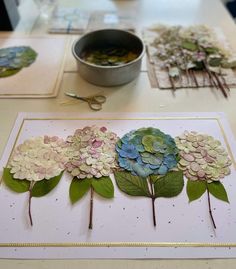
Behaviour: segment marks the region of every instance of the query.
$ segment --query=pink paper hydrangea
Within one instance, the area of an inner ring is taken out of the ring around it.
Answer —
[[[9,168],[11,168],[10,172],[12,173],[14,178],[19,179],[26,179],[30,181],[39,181],[45,179],[49,179],[58,175],[65,169],[65,164],[68,160],[65,156],[64,152],[66,151],[67,143],[62,139],[55,136],[53,137],[45,136],[43,137],[37,137],[24,141],[24,143],[17,146],[12,155],[9,162]]]
[[[76,130],[73,136],[70,136],[66,139],[69,146],[67,149],[67,155],[70,160],[66,165],[67,171],[71,173],[72,176],[82,179],[85,178],[93,178],[91,177],[99,178],[103,176],[108,176],[112,173],[112,169],[117,167],[115,146],[118,139],[117,135],[114,133],[109,131],[104,127],[91,126]]]

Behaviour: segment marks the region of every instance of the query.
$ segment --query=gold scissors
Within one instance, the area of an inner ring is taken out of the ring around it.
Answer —
[[[95,111],[98,111],[102,109],[102,104],[106,102],[106,97],[103,95],[95,95],[87,97],[83,97],[76,95],[78,94],[67,92],[65,92],[65,96],[66,95],[73,98],[81,100],[87,102],[90,108]]]

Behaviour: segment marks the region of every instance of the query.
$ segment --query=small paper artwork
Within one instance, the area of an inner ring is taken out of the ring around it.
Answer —
[[[89,18],[89,13],[83,11],[78,8],[68,7],[57,7],[54,11],[50,20],[48,32],[49,30],[49,33],[68,34],[83,34],[86,29],[88,24]]]
[[[144,37],[146,39],[150,66],[156,78],[159,87],[165,89],[169,88],[174,90],[178,88],[186,88],[213,87],[221,90],[222,94],[227,97],[229,93],[229,86],[236,84],[236,77],[233,69],[236,67],[236,55],[231,49],[226,46],[225,41],[220,39],[216,31],[211,28],[204,25],[199,25],[187,27],[179,26],[174,26],[156,25],[144,31]]]
[[[43,137],[37,137],[24,141],[24,143],[16,147],[9,161],[8,167],[4,168],[3,179],[7,187],[13,191],[18,193],[29,192],[28,209],[29,218],[31,226],[33,226],[33,222],[31,212],[31,201],[32,197],[42,197],[51,191],[59,182],[63,173],[67,159],[63,153],[66,145],[64,141],[56,136],[54,137],[45,136]]]
[[[149,127],[150,128],[142,128],[128,133],[121,138],[117,144],[118,161],[119,165],[122,170],[115,172],[115,179],[120,190],[132,196],[144,196],[152,199],[153,226],[156,226],[155,199],[162,197],[168,198],[176,196],[182,191],[184,185],[183,174],[182,172],[175,169],[179,160],[178,149],[173,138],[157,129]]]
[[[11,76],[19,72],[21,69],[29,66],[36,60],[37,54],[32,48],[25,46],[20,46],[18,47],[12,47],[4,48],[0,49],[0,78]]]
[[[87,31],[91,31],[103,29],[110,29],[112,28],[124,30],[132,32],[135,32],[134,16],[132,14],[124,12],[120,13],[119,13],[112,11],[94,11],[90,16],[89,22],[88,24]]]
[[[29,257],[27,248],[36,243],[38,248],[30,248],[34,258],[45,257],[43,253],[45,246],[49,252],[46,257],[57,258],[58,252],[53,250],[53,246],[60,246],[64,257],[111,257],[115,258],[191,257],[236,257],[236,238],[234,234],[236,219],[234,208],[236,204],[234,192],[235,162],[236,145],[229,128],[224,121],[216,117],[186,116],[160,117],[151,115],[146,117],[134,116],[106,116],[99,118],[73,115],[63,116],[29,114],[28,118],[25,114],[20,114],[1,160],[1,166],[3,170],[3,179],[0,189],[0,208],[4,213],[1,219],[0,236],[0,257]],[[26,249],[18,252],[11,251],[13,245],[17,250],[25,245]],[[68,253],[62,250],[72,245],[77,248],[68,248]],[[175,252],[169,252],[175,246]],[[232,247],[229,252],[228,246]]]
[[[107,199],[114,197],[114,187],[110,176],[113,172],[113,171],[117,166],[115,151],[115,145],[118,138],[115,133],[108,131],[106,127],[91,126],[87,126],[82,129],[77,129],[73,135],[67,137],[68,148],[66,154],[69,160],[66,164],[66,169],[73,177],[70,187],[69,193],[70,195],[70,200],[72,204],[76,203],[78,201],[90,190],[90,200],[89,229],[93,229],[93,214],[94,192]]]
[[[229,203],[227,193],[221,181],[226,176],[230,174],[230,167],[232,162],[228,155],[227,151],[222,146],[220,141],[215,139],[211,136],[206,134],[200,134],[196,132],[191,132],[185,131],[185,133],[177,137],[176,138],[176,144],[180,151],[181,158],[178,164],[178,168],[184,172],[184,175],[188,181],[186,189],[189,200],[191,202],[198,199],[207,191],[209,212],[213,227],[216,229],[216,223],[214,219],[211,206],[210,195],[211,195],[220,200]]]
[[[187,194],[190,202],[199,198],[207,191],[209,211],[213,226],[216,230],[216,225],[212,213],[210,198],[210,194],[222,201],[229,202],[226,191],[220,180],[230,174],[231,161],[226,150],[221,146],[221,142],[209,135],[186,131],[175,139],[156,128],[148,127],[128,132],[120,140],[114,132],[108,131],[106,127],[86,126],[81,129],[77,129],[74,134],[67,137],[66,141],[56,136],[51,137],[47,136],[32,138],[17,146],[12,155],[7,166],[4,170],[3,180],[10,189],[19,193],[29,191],[29,216],[31,227],[33,223],[31,213],[31,198],[44,196],[56,186],[65,170],[70,173],[73,178],[69,192],[71,203],[77,203],[90,189],[90,200],[89,229],[93,228],[93,192],[97,193],[104,198],[114,198],[114,187],[110,175],[114,173],[115,179],[119,189],[129,195],[134,196],[142,196],[150,198],[152,202],[153,225],[156,226],[155,200],[160,197],[167,198],[174,197],[181,193],[184,186],[184,175],[187,179]]]
[[[21,37],[8,38],[0,37],[0,98],[45,98],[54,97],[57,95],[62,77],[62,73],[64,66],[64,61],[67,44],[67,39],[64,37],[42,37],[40,38],[36,36],[30,37],[23,36]]]

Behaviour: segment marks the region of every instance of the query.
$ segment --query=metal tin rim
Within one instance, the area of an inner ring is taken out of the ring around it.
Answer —
[[[124,30],[108,28],[109,29],[105,29],[97,30],[87,33],[83,35],[79,38],[74,41],[72,47],[72,53],[73,55],[76,59],[77,60],[86,65],[94,68],[105,69],[119,69],[133,64],[143,58],[143,57],[145,53],[145,47],[144,43],[141,38],[134,34]],[[122,65],[116,66],[105,66],[92,64],[85,61],[78,56],[75,51],[75,47],[78,42],[83,38],[93,33],[104,31],[107,31],[105,30],[110,30],[124,32],[137,38],[142,45],[142,50],[138,57],[136,58],[132,61]]]

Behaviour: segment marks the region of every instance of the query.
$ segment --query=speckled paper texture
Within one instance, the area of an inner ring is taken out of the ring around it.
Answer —
[[[202,133],[206,133],[221,141],[232,159],[231,174],[222,181],[228,193],[230,205],[212,197],[212,207],[217,229],[213,229],[208,210],[206,194],[198,200],[189,204],[185,189],[186,185],[186,179],[184,189],[179,196],[172,198],[162,198],[156,200],[157,228],[153,227],[150,200],[144,197],[130,197],[119,191],[112,177],[115,187],[115,199],[107,200],[95,195],[94,214],[94,230],[88,230],[88,223],[89,195],[85,196],[80,202],[71,206],[68,193],[71,179],[66,173],[57,187],[45,197],[32,199],[34,226],[30,227],[27,218],[27,194],[17,194],[8,190],[2,182],[0,189],[0,258],[7,258],[109,258],[133,258],[137,259],[156,258],[209,258],[236,257],[236,202],[235,193],[236,185],[235,158],[236,148],[235,141],[224,115],[220,113],[160,114],[100,114],[98,118],[92,114],[80,116],[76,114],[54,114],[20,113],[18,117],[4,152],[1,162],[1,170],[6,164],[13,147],[32,137],[46,134],[51,136],[56,135],[65,138],[77,129],[90,125],[104,126],[121,136],[133,129],[152,126],[174,137],[181,134],[185,130],[192,130]]]

